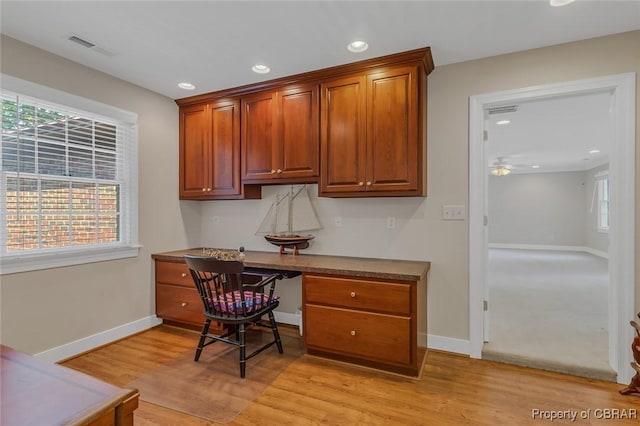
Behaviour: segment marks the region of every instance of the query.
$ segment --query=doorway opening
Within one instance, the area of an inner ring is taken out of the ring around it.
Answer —
[[[634,315],[635,285],[634,273],[635,267],[634,244],[635,196],[635,73],[625,74],[474,96],[470,100],[470,148],[469,201],[470,297],[470,356],[481,359],[485,336],[489,337],[489,320],[491,309],[489,286],[489,224],[492,220],[489,214],[489,167],[505,165],[490,163],[486,141],[486,115],[490,109],[557,98],[606,93],[610,98],[610,113],[612,117],[612,138],[609,157],[609,176],[611,198],[609,216],[610,221],[608,255],[608,330],[608,363],[616,374],[618,383],[627,383],[631,377],[629,342],[633,339],[633,332],[627,324]],[[505,163],[505,157],[496,160]]]

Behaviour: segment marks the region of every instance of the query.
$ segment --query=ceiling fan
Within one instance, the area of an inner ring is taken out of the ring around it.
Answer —
[[[505,176],[511,173],[512,165],[506,162],[505,157],[497,157],[496,161],[490,166],[491,172],[490,170],[491,175],[498,176]]]

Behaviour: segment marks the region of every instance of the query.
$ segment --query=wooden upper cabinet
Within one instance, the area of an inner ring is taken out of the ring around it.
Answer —
[[[193,198],[202,196],[209,184],[207,155],[209,150],[207,142],[207,105],[195,105],[187,107],[180,108],[179,126],[180,130],[179,139],[179,156],[180,160],[179,169],[179,195],[181,199]]]
[[[317,85],[292,86],[279,91],[256,93],[242,98],[242,181],[252,183],[269,183],[312,182],[317,180],[319,159],[318,90]]]
[[[418,86],[417,81],[418,75],[416,67],[403,67],[394,70],[367,75],[367,144],[366,191],[421,191],[421,182],[418,178],[422,164],[422,138],[418,138],[419,121]]]
[[[366,79],[362,76],[354,76],[334,80],[321,85],[321,172],[319,192],[329,193],[334,192],[354,192],[361,191],[364,187],[366,159]]]
[[[274,178],[276,173],[275,144],[278,139],[276,125],[277,120],[276,93],[272,92],[258,93],[254,95],[242,98],[242,179],[260,180]]]
[[[319,195],[332,197],[355,196],[411,196],[424,195],[426,173],[424,169],[426,136],[426,78],[421,78],[418,65],[389,67],[377,72],[360,73],[326,82],[321,85],[321,160],[322,168],[319,186]]]
[[[261,184],[317,183],[320,197],[426,196],[426,154],[427,76],[434,67],[429,47],[391,55],[176,100],[180,108],[180,199],[215,199],[260,198]]]
[[[244,189],[241,185],[240,176],[240,106],[238,100],[223,100],[206,104],[194,105],[180,108],[180,199],[230,199],[245,198]]]

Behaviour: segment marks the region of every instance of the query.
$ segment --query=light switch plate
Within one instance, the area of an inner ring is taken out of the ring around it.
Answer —
[[[465,207],[462,205],[443,205],[443,212],[442,214],[443,220],[463,220],[466,218],[465,211]]]

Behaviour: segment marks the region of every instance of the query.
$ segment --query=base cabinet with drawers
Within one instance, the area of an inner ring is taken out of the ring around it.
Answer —
[[[417,341],[417,309],[416,282],[409,282],[363,279],[348,277],[308,274],[303,274],[303,335],[308,353],[369,366],[412,376],[418,376],[421,365],[418,354]]]
[[[378,369],[411,377],[418,377],[428,350],[418,346],[418,327],[426,327],[427,278],[431,262],[393,259],[381,259],[309,254],[282,255],[277,252],[255,251],[245,251],[244,267],[259,281],[259,275],[278,273],[287,278],[302,275],[303,340],[308,354]],[[191,328],[200,328],[204,320],[201,304],[183,255],[202,255],[202,247],[168,252],[151,254],[155,262],[156,302],[156,315],[167,322]],[[290,280],[283,279],[276,292],[285,292]],[[422,307],[419,312],[418,299]]]
[[[155,260],[156,293],[156,316],[163,319],[166,323],[179,325],[194,329],[201,329],[205,320],[202,302],[193,282],[189,269],[184,261],[176,262],[161,261]],[[210,326],[210,331],[214,333],[222,331],[222,325],[213,321]]]

